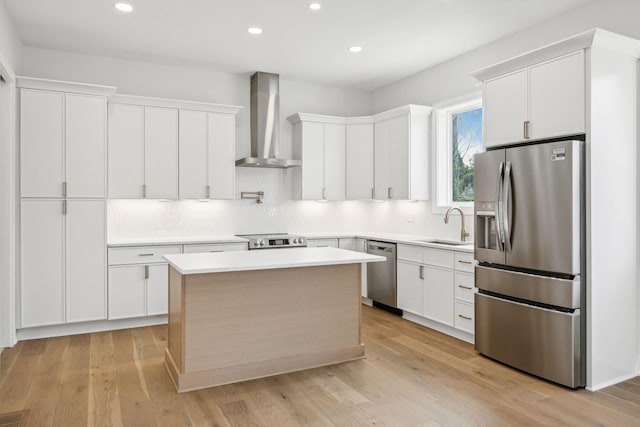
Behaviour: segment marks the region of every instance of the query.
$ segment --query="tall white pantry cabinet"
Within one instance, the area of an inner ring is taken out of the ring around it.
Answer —
[[[107,140],[107,96],[115,92],[113,87],[80,84],[19,77],[17,81],[20,92],[20,250],[19,328],[106,319],[106,162]]]

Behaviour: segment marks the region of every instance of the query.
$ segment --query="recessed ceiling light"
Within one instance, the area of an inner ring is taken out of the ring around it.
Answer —
[[[260,34],[264,31],[261,28],[257,27],[251,27],[247,29],[250,34],[258,35],[256,34]]]
[[[116,3],[115,6],[116,9],[123,12],[130,12],[133,10],[133,6],[127,3]]]
[[[317,10],[321,9],[321,4],[319,3],[312,3],[308,5],[311,10]]]
[[[358,53],[362,51],[364,49],[360,46],[353,46],[349,48],[349,51],[353,53]]]

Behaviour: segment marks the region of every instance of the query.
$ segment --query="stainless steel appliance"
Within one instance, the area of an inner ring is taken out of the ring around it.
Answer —
[[[475,349],[489,357],[533,374],[573,388],[584,386],[586,378],[585,350],[586,339],[584,275],[585,269],[585,242],[584,141],[566,140],[537,143],[492,150],[474,155],[475,200],[475,258],[479,261],[475,277],[478,292],[475,297]]]
[[[367,296],[376,303],[380,303],[393,308],[397,308],[397,293],[396,270],[396,244],[392,243],[369,240],[367,243],[367,253],[382,256],[386,258],[384,262],[367,263]]]
[[[238,235],[238,237],[249,239],[249,250],[260,249],[289,248],[290,247],[307,247],[307,240],[303,237],[281,233],[275,234],[260,234]]]

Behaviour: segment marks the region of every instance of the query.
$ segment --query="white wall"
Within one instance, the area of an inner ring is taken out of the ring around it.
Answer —
[[[14,85],[11,81],[19,64],[19,53],[21,45],[12,22],[8,15],[3,3],[0,3],[0,69],[0,73],[9,82],[0,82],[0,349],[12,345],[15,339],[14,334],[14,325],[15,255],[15,212],[16,206],[15,199],[16,174],[15,109],[15,90]]]

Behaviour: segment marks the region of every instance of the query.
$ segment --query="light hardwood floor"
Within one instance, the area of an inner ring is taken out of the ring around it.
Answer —
[[[161,326],[21,342],[2,353],[2,370],[0,374],[0,415],[25,410],[27,426],[191,426],[362,426],[458,426],[473,425],[496,426],[640,426],[640,377],[595,393],[584,390],[571,391],[501,365],[476,354],[471,345],[414,324],[375,308],[363,307],[363,334],[367,355],[363,360],[182,394],[176,394],[163,365],[163,352],[166,346],[166,327]]]

